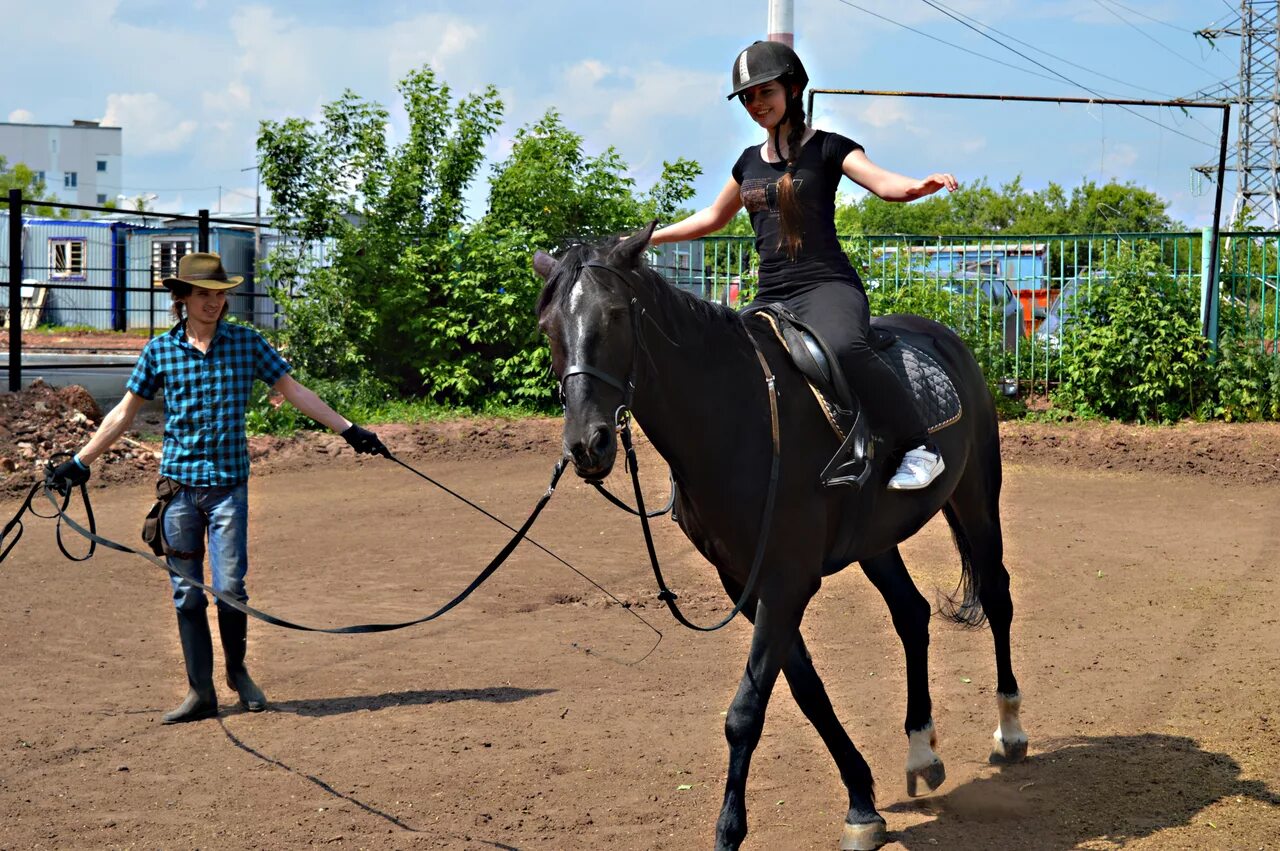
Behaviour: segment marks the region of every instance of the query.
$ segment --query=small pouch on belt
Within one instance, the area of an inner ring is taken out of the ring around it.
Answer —
[[[162,476],[157,480],[156,489],[157,500],[152,506],[145,517],[141,536],[143,541],[148,544],[155,555],[162,557],[167,555],[183,559],[203,558],[203,548],[196,552],[184,552],[174,550],[168,546],[163,533],[164,514],[169,505],[182,489],[183,485],[174,479]]]

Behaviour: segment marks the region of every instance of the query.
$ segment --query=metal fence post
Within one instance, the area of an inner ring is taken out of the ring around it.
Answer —
[[[209,252],[209,211],[201,208],[198,212],[198,252]]]
[[[1205,226],[1202,231],[1201,316],[1204,335],[1209,339],[1213,351],[1217,351],[1218,341],[1218,328],[1219,308],[1218,287],[1219,283],[1216,256],[1216,228]]]
[[[9,305],[10,309],[9,326],[9,352],[8,371],[10,392],[18,392],[21,388],[22,315],[21,286],[24,275],[22,249],[22,210],[23,202],[21,189],[14,188],[9,190]]]
[[[128,286],[126,265],[127,257],[124,227],[119,223],[113,223],[111,228],[113,252],[112,257],[112,329],[121,333],[127,330]]]
[[[149,286],[148,293],[148,309],[149,331],[148,339],[154,338],[156,334],[155,311],[155,298],[156,294],[155,279],[155,270],[154,262],[149,268],[148,279]]]

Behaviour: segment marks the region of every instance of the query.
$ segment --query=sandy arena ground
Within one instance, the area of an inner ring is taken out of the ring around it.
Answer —
[[[104,551],[83,565],[60,559],[49,522],[29,521],[26,536],[3,566],[4,602],[0,604],[0,848],[210,848],[691,849],[711,847],[726,765],[722,720],[744,664],[750,629],[745,620],[711,636],[687,633],[657,605],[638,526],[569,476],[533,534],[568,558],[664,633],[659,647],[638,665],[657,637],[626,610],[537,550],[525,546],[471,600],[436,623],[378,636],[328,636],[252,626],[249,659],[273,706],[260,715],[227,708],[220,719],[165,728],[158,721],[186,689],[165,577],[142,560]],[[904,675],[901,649],[881,600],[855,567],[828,580],[805,618],[805,634],[839,715],[875,773],[894,849],[1255,849],[1280,847],[1280,480],[1280,428],[1209,426],[1163,430],[1006,424],[1005,536],[1015,600],[1015,658],[1032,752],[1027,763],[1002,770],[986,764],[996,714],[990,632],[964,632],[935,619],[930,676],[948,782],[929,798],[909,799],[904,790]],[[506,539],[505,531],[382,459],[358,460],[331,438],[257,442],[260,463],[252,483],[252,603],[315,626],[404,619],[429,611],[461,589]],[[780,685],[749,781],[749,849],[835,849],[843,815],[844,789],[820,741]],[[383,429],[394,451],[517,524],[546,485],[557,440],[555,421]],[[712,574],[672,523],[656,526],[669,577],[693,616],[705,622],[728,608]],[[132,543],[151,497],[145,475],[117,476],[92,491],[101,531]],[[960,571],[944,522],[937,519],[903,549],[925,595],[951,590]],[[651,452],[641,457],[650,500],[663,498],[663,470]]]

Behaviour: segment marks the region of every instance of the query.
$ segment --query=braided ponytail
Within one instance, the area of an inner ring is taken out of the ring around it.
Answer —
[[[779,128],[784,121],[788,124],[786,171],[777,183],[777,194],[780,222],[779,249],[785,249],[791,260],[795,259],[803,245],[802,218],[795,192],[794,175],[797,168],[799,155],[806,129],[805,114],[801,97],[788,87],[788,102],[784,117],[775,128],[773,136],[775,151],[781,159],[781,149],[779,145]]]

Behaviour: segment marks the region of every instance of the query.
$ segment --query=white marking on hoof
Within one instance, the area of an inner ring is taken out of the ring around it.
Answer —
[[[839,851],[876,851],[887,841],[886,824],[882,818],[871,822],[860,824],[844,823]]]
[[[1028,738],[1022,727],[1019,717],[1021,702],[1020,692],[1012,695],[997,694],[997,702],[999,714],[999,725],[994,734],[995,743],[990,758],[992,764],[1006,764],[1019,762],[1025,758],[1028,745]]]
[[[937,744],[937,736],[932,719],[925,727],[909,734],[909,748],[906,766],[906,787],[909,796],[916,797],[935,790],[946,780],[945,768],[941,759],[934,749]],[[925,790],[918,789],[920,781],[924,782]]]

